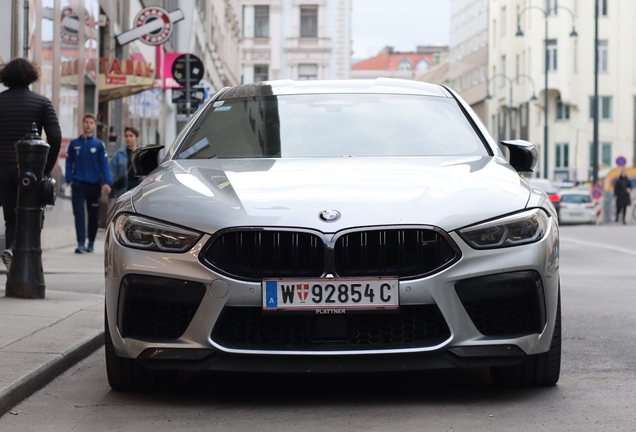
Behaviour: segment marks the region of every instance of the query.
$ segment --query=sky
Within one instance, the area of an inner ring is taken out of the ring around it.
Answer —
[[[415,51],[417,45],[430,45],[440,43],[448,46],[450,33],[450,0],[352,0],[352,35],[353,59],[362,59],[375,56],[381,49],[388,45],[399,51]]]

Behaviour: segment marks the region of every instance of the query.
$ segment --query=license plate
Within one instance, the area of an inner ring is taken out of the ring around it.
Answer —
[[[366,278],[362,279],[352,278],[336,278],[332,279],[275,279],[263,280],[262,284],[263,302],[263,310],[268,311],[277,311],[310,310],[316,313],[344,313],[348,310],[362,310],[395,309],[399,307],[399,283],[397,278]]]
[[[573,216],[583,216],[583,212],[570,212],[570,215]]]

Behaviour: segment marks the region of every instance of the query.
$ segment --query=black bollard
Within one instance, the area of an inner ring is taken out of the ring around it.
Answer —
[[[41,140],[34,122],[31,131],[15,144],[18,163],[18,192],[16,210],[16,232],[13,249],[13,258],[7,278],[5,296],[9,297],[29,299],[43,299],[45,295],[45,286],[42,263],[41,241],[40,237],[43,218],[43,205],[53,205],[55,201],[55,181],[51,179],[43,179],[44,171],[50,146],[45,142]]]

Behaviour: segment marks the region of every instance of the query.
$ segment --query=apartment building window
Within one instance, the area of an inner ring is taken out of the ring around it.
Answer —
[[[501,57],[501,74],[504,76],[506,76],[506,57],[507,56],[503,55]],[[500,87],[504,87],[505,85],[505,78],[501,77],[499,79],[500,83]]]
[[[548,13],[548,15],[556,15],[558,8],[557,10],[558,3],[557,5],[557,0],[546,0],[546,10]]]
[[[302,6],[301,9],[300,36],[304,38],[314,38],[318,37],[318,6]]]
[[[416,69],[418,73],[423,73],[427,70],[429,65],[425,58],[421,58],[416,64]],[[438,58],[434,57],[434,59],[438,62],[433,64],[437,64],[439,63]]]
[[[612,166],[612,146],[611,142],[600,142],[598,150],[598,160],[601,164],[609,167]],[[593,143],[590,143],[590,153],[589,151],[590,159],[590,166],[592,166],[593,152]]]
[[[598,4],[599,12],[599,16],[607,16],[608,14],[608,1],[606,0],[597,0]]]
[[[255,65],[254,68],[254,82],[268,81],[269,77],[269,69],[268,65]]]
[[[299,80],[314,80],[318,79],[318,66],[315,64],[299,64]]]
[[[558,143],[558,142],[554,144],[556,149],[555,166],[557,168],[569,168],[569,143]]]
[[[546,57],[547,67],[548,71],[557,71],[557,53],[558,55],[557,46],[557,42],[554,38],[553,40],[547,40],[547,50],[546,54],[547,58]]]
[[[269,38],[269,6],[255,6],[254,9],[255,14],[254,17],[254,37],[261,38]]]
[[[507,9],[505,6],[501,8],[501,15],[500,19],[501,23],[500,22],[501,27],[500,32],[500,37],[504,37],[506,36],[507,26]]]
[[[556,103],[556,119],[560,121],[568,121],[570,118],[570,105],[568,104],[564,104],[559,96],[558,98],[557,96]]]
[[[200,17],[202,22],[206,22],[206,1],[204,0],[197,0],[196,2],[197,10],[198,8],[198,13]]]
[[[599,96],[599,120],[612,120],[612,96]],[[590,96],[590,109],[589,113],[590,115],[590,119],[594,119],[594,98]]]
[[[599,60],[598,69],[599,72],[608,72],[608,40],[598,40],[598,62]]]
[[[401,71],[407,71],[411,70],[413,65],[412,65],[411,61],[407,58],[403,58],[399,63],[398,65],[398,69]]]
[[[527,102],[520,105],[519,110],[519,120],[520,128],[519,138],[522,140],[529,140],[529,127],[528,129],[529,121],[529,103]]]

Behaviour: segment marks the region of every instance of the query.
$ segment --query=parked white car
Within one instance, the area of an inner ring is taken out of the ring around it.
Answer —
[[[601,207],[599,202],[594,201],[587,191],[575,190],[561,191],[560,208],[560,222],[564,224],[571,223],[596,223]]]

